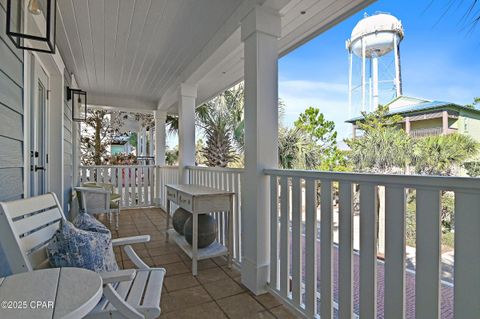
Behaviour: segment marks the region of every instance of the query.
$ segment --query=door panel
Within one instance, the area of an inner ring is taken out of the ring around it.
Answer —
[[[48,147],[47,143],[48,139],[48,101],[49,79],[47,74],[37,61],[33,58],[34,67],[32,89],[32,102],[30,107],[31,121],[31,132],[30,141],[31,147],[30,154],[31,158],[30,163],[30,196],[35,196],[44,194],[48,192],[47,169],[48,171],[48,155],[47,153]]]

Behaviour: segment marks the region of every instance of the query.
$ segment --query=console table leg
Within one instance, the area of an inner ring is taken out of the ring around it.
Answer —
[[[230,210],[228,216],[227,214],[228,220],[228,267],[230,268],[232,267],[233,251],[233,196],[230,196]]]
[[[192,274],[197,277],[197,268],[198,248],[198,214],[193,213],[195,214],[192,214],[193,219],[192,232]]]
[[[166,216],[167,214],[166,231],[166,242],[170,241],[169,240],[169,233],[168,233],[170,225],[170,207],[171,203],[170,200],[167,199]]]

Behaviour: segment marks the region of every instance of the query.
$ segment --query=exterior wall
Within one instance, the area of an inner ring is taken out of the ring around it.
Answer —
[[[23,92],[23,52],[14,48],[10,40],[6,35],[5,31],[6,11],[6,1],[0,0],[0,108],[0,201],[4,201],[18,199],[24,197],[23,169],[24,165],[23,144],[24,137],[23,124],[24,119]],[[3,249],[0,249],[0,278],[10,272],[3,253]]]
[[[64,199],[63,208],[66,215],[68,216],[71,208],[72,200],[73,174],[73,135],[72,114],[71,101],[67,101],[67,97],[65,93],[64,97]],[[71,87],[71,81],[69,72],[65,69],[64,74],[65,92],[67,86]]]
[[[458,129],[460,133],[467,134],[471,136],[473,138],[478,141],[480,141],[480,115],[476,114],[472,112],[464,111],[463,110],[460,114],[458,122]]]
[[[431,128],[435,128],[442,127],[442,119],[440,118],[435,118],[437,119],[432,119],[417,121],[411,121],[411,130],[424,129]]]

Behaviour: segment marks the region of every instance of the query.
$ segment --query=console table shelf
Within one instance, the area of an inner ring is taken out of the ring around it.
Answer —
[[[228,266],[231,267],[232,262],[233,232],[233,220],[232,216],[233,208],[233,197],[235,193],[228,191],[224,191],[209,187],[187,184],[166,184],[167,192],[167,213],[166,240],[168,241],[170,237],[174,239],[176,243],[192,260],[192,275],[197,276],[197,263],[199,260],[228,255]],[[217,241],[204,248],[198,248],[198,215],[203,214],[208,214],[213,212],[223,212],[227,214],[228,220],[228,234],[227,242],[228,246],[223,245]],[[171,203],[174,203],[192,214],[193,223],[192,236],[192,246],[187,242],[184,236],[179,235],[174,229],[170,229],[170,211]]]

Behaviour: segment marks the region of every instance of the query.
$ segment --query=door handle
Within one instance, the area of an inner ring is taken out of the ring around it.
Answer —
[[[42,170],[45,171],[46,169],[46,168],[41,166],[37,166],[35,165],[34,171],[37,172],[38,170]]]

